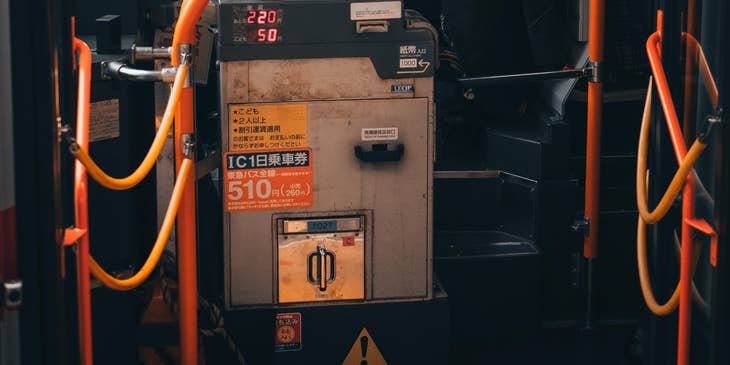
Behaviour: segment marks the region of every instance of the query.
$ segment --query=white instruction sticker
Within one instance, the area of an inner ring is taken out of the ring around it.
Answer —
[[[399,131],[397,127],[390,127],[388,128],[366,128],[362,129],[361,137],[362,141],[379,141],[394,140],[398,140],[399,136]]]
[[[110,100],[94,102],[90,104],[90,121],[89,136],[90,142],[93,142],[117,138],[120,136],[119,115],[119,99],[110,99]]]
[[[357,21],[362,20],[402,19],[402,1],[385,1],[383,2],[369,2],[351,3],[351,20]]]

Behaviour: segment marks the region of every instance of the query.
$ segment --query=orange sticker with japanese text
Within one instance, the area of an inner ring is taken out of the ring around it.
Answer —
[[[225,155],[224,162],[224,185],[225,207],[227,212],[294,209],[307,208],[313,206],[313,185],[312,150],[308,148],[276,151],[241,152],[230,152]]]
[[[307,129],[308,109],[307,104],[300,103],[292,104],[234,104],[229,106],[229,151],[249,151],[295,149],[302,149],[307,147]]]

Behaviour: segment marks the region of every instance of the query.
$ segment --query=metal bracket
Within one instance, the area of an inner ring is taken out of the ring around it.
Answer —
[[[711,115],[707,117],[705,122],[704,129],[698,136],[698,138],[701,142],[706,144],[709,138],[714,130],[722,121],[722,111],[723,110],[719,109],[716,114]]]
[[[165,59],[169,60],[172,53],[172,47],[161,47],[159,48],[143,46],[138,46],[134,43],[131,48],[130,61],[131,64],[135,64],[139,61],[146,60]]]
[[[717,261],[718,235],[714,228],[704,219],[687,218],[683,221],[696,230],[705,234],[711,237],[710,256],[710,262],[713,267],[717,267]]]
[[[81,238],[87,234],[87,229],[70,228],[66,228],[64,232],[63,245],[64,247],[73,245],[77,243]]]
[[[72,134],[73,134],[73,130],[72,129],[68,124],[65,124],[60,127],[58,131],[58,135],[59,139],[64,141],[71,145],[75,143],[75,139]]]
[[[75,154],[79,151],[80,147],[77,142],[73,134],[73,129],[68,125],[63,125],[59,131],[60,137],[63,138],[68,145],[69,151],[71,154]]]
[[[604,77],[603,66],[602,68],[603,62],[601,61],[589,61],[586,69],[587,73],[588,81],[592,83],[601,83]]]
[[[186,158],[192,158],[194,151],[195,145],[195,138],[193,134],[184,134],[181,139],[182,147],[183,152]]]
[[[100,66],[101,72],[101,79],[106,80],[117,79],[144,82],[161,82],[170,83],[174,82],[177,70],[175,67],[169,67],[158,70],[146,70],[133,68],[123,63],[114,61],[108,62],[101,62]]]
[[[193,59],[193,50],[192,45],[188,44],[180,44],[178,50],[178,60],[180,65],[189,65],[188,70],[188,74],[183,85],[183,88],[188,88],[192,87],[192,75],[194,68],[192,67]]]
[[[10,280],[2,283],[2,298],[3,308],[11,310],[18,309],[22,305],[23,299],[23,282],[20,280]]]
[[[178,59],[180,64],[192,64],[192,58],[193,52],[192,45],[190,44],[180,44],[178,50]]]
[[[589,236],[590,232],[590,224],[589,219],[584,217],[583,219],[579,219],[574,222],[571,226],[571,230],[575,232],[580,233],[585,237]]]
[[[100,63],[101,79],[104,80],[111,80],[112,78],[109,68],[110,68],[109,62],[104,61]]]

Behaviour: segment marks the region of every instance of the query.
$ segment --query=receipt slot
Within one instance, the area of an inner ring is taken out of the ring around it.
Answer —
[[[364,216],[330,219],[280,220],[278,239],[278,294],[280,303],[287,303],[344,300],[361,300],[365,298],[365,245]]]

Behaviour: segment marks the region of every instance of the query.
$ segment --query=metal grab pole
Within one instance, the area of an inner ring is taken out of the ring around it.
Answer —
[[[80,356],[80,364],[89,365],[93,364],[90,286],[89,251],[89,236],[87,232],[78,239],[76,259],[77,263],[77,296]],[[88,46],[78,38],[73,38],[73,49],[79,53],[78,72],[78,81],[79,87],[77,104],[77,130],[76,141],[82,147],[88,149],[89,141],[90,86],[91,82],[91,52]],[[86,169],[79,161],[75,161],[74,180],[75,224],[76,228],[88,232],[88,186]]]
[[[498,85],[513,83],[523,83],[550,80],[555,80],[577,78],[582,78],[590,75],[592,69],[587,68],[583,69],[572,69],[519,74],[502,75],[484,76],[472,77],[457,79],[462,85],[472,87]]]
[[[187,183],[179,209],[177,223],[177,242],[180,313],[180,336],[181,364],[186,365],[194,365],[198,363],[198,339],[197,310],[198,291],[197,284],[196,225],[196,202],[195,179],[190,179]],[[173,66],[179,66],[181,61],[180,57],[192,57],[190,47],[197,42],[195,34],[195,27],[205,8],[208,4],[208,0],[184,0],[174,32],[171,59]],[[194,148],[187,143],[193,143],[189,139],[184,146],[183,141],[190,138],[194,135],[194,89],[190,86],[183,89],[178,109],[175,118],[174,135],[176,164],[176,172],[180,170],[183,160],[188,157],[194,161]],[[192,85],[193,77],[189,75],[189,79]]]
[[[693,234],[694,228],[691,223],[694,219],[694,192],[695,188],[694,175],[690,173],[684,186],[682,202],[682,239],[680,273],[679,321],[677,355],[677,365],[688,365],[690,360],[691,340],[692,281],[693,272],[692,268]],[[657,32],[651,35],[647,41],[646,47],[653,75],[657,81],[657,89],[677,160],[680,166],[687,156],[687,148],[668,84],[667,78],[661,63],[661,51],[663,15],[660,10],[657,19]],[[705,58],[697,41],[690,33],[681,34],[688,46],[699,52],[698,59],[702,76],[713,106],[717,109],[718,101],[718,92]]]
[[[600,210],[600,160],[602,132],[603,87],[601,77],[601,66],[604,57],[605,29],[605,0],[590,0],[589,62],[592,69],[592,74],[588,84],[588,102],[586,160],[585,205],[585,215],[588,225],[588,233],[584,240],[584,257],[588,259],[588,265],[586,317],[586,328],[591,328],[593,324],[593,275],[594,271],[593,260],[598,257],[599,218]]]

